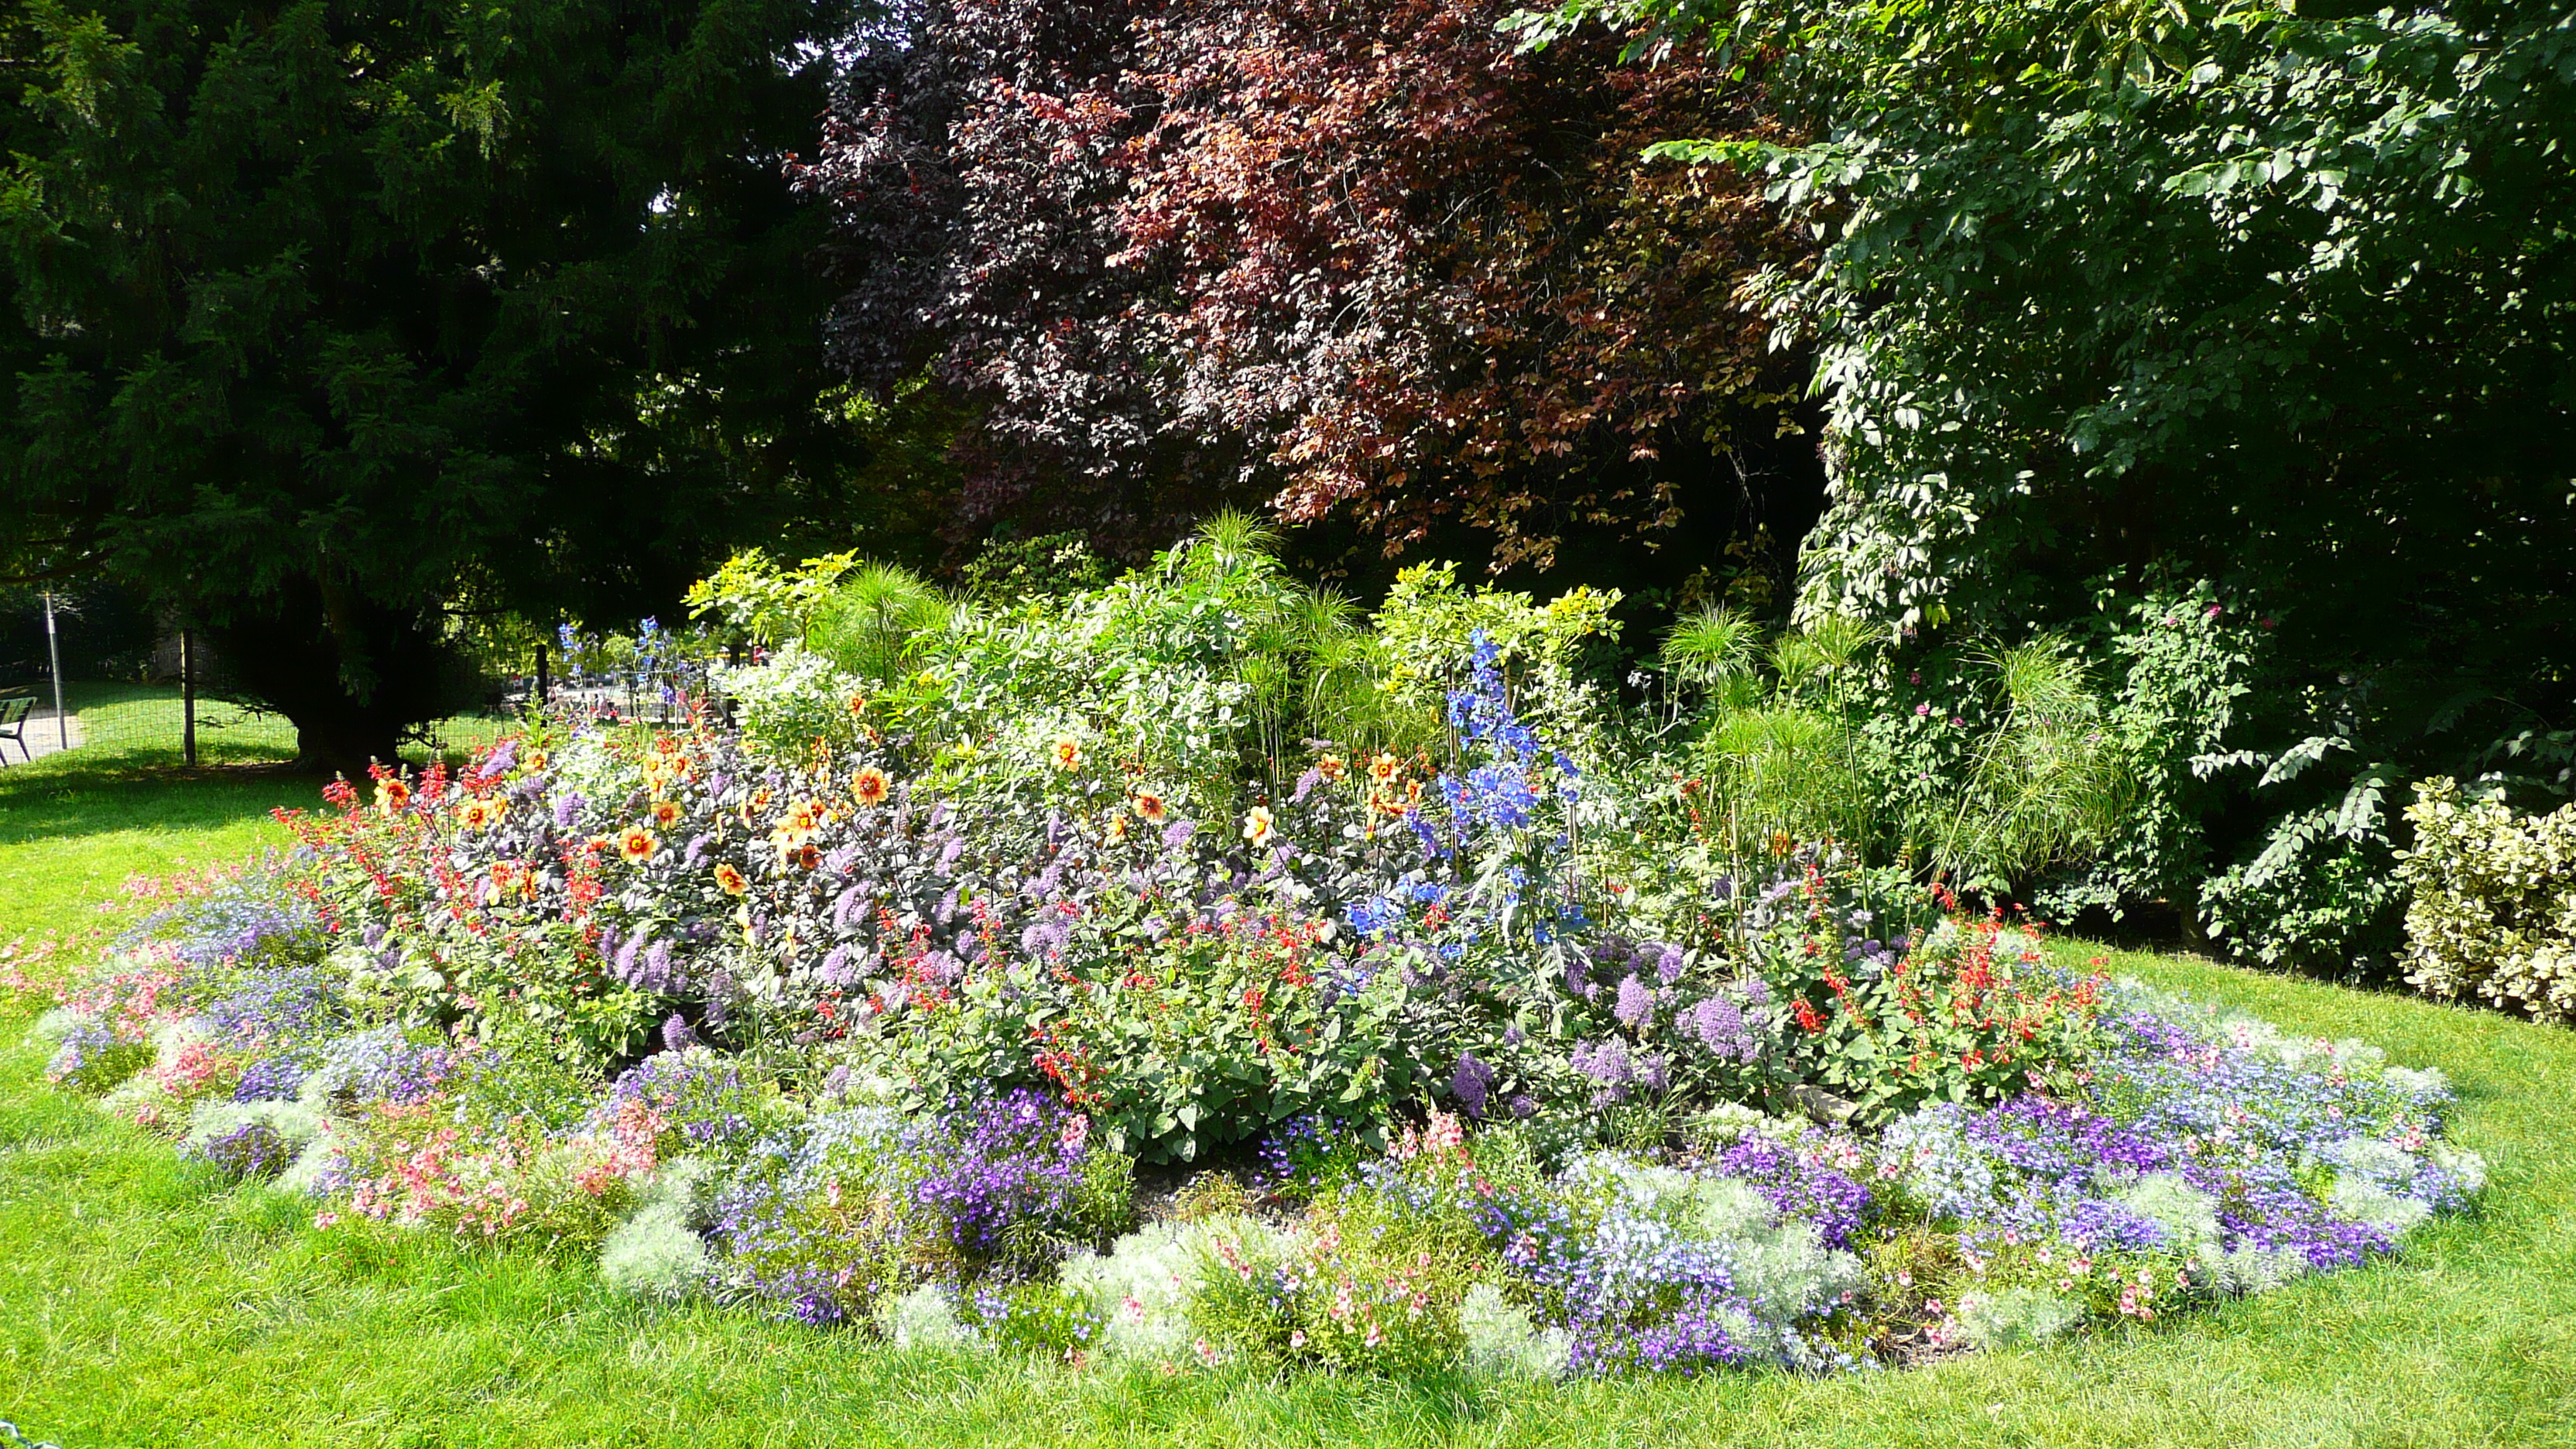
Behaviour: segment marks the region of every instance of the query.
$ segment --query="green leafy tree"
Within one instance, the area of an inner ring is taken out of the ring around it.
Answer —
[[[13,86],[0,183],[0,247],[10,299],[0,331],[0,576],[122,580],[202,626],[241,683],[297,723],[310,761],[345,768],[391,754],[405,731],[456,706],[469,679],[455,641],[467,614],[628,618],[666,604],[733,544],[835,508],[863,527],[901,514],[839,496],[864,459],[865,421],[833,405],[813,326],[830,298],[805,267],[821,218],[794,205],[781,171],[825,104],[830,42],[851,16],[832,0],[567,0],[468,8],[389,1],[241,6],[194,0],[33,1],[0,18],[0,68]]]
[[[1926,7],[1894,0],[1581,0],[1520,22],[1536,44],[1592,17],[1647,30],[1638,54],[1673,45],[1754,59],[1805,142],[1677,136],[1655,153],[1763,178],[1770,202],[1825,241],[1819,266],[1773,270],[1753,288],[1786,332],[1812,339],[1830,419],[1831,502],[1803,557],[1804,608],[1857,612],[1920,637],[2081,624],[2105,585],[2140,599],[2166,579],[2210,579],[2226,609],[2262,622],[2266,670],[2224,747],[2205,741],[2209,791],[2159,792],[2233,822],[2210,841],[2240,888],[2212,923],[2317,920],[2303,940],[2239,943],[2277,958],[2344,953],[2363,919],[2393,925],[2388,902],[2362,899],[2392,858],[2389,782],[2445,771],[2528,784],[2576,700],[2561,641],[2576,627],[2576,550],[2567,547],[2576,420],[2570,215],[2576,215],[2576,34],[2565,6],[2453,0],[2389,11],[2258,3],[2101,5],[2015,0]]]

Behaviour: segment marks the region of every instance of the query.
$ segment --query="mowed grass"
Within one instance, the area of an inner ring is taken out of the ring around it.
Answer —
[[[2454,1134],[2490,1157],[2495,1177],[2482,1214],[2426,1230],[2400,1259],[2144,1329],[2110,1330],[2036,1352],[1960,1358],[1927,1370],[1812,1380],[1771,1373],[1558,1387],[1209,1375],[1075,1373],[1010,1359],[911,1354],[707,1306],[649,1311],[599,1289],[588,1266],[373,1229],[314,1231],[309,1205],[263,1191],[225,1192],[153,1140],[47,1088],[23,1035],[33,1005],[0,1010],[0,1417],[69,1449],[117,1445],[1193,1445],[2296,1446],[2576,1446],[2576,1033],[2169,957],[2108,952],[2114,969],[2257,1010],[2293,1029],[2378,1040],[2404,1061],[2446,1068],[2463,1092]],[[19,930],[91,924],[126,873],[225,858],[279,840],[266,806],[312,796],[309,780],[77,769],[66,759],[52,775],[0,773],[0,940]]]
[[[288,772],[282,765],[210,765],[186,771],[155,748],[122,749],[103,744],[0,768],[0,943],[26,933],[89,931],[103,922],[101,907],[117,905],[128,878],[238,860],[290,839],[270,815],[278,806],[318,806],[321,780]]]

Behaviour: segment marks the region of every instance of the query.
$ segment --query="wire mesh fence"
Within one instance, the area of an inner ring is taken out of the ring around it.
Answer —
[[[55,710],[53,680],[40,678],[0,682],[0,767],[19,765],[67,751],[128,764],[250,765],[291,763],[299,754],[298,731],[290,719],[237,699],[166,683],[81,679],[63,681],[61,713]],[[677,662],[612,676],[585,674],[545,687],[546,712],[553,717],[674,726],[687,722],[694,704],[707,698],[710,684],[704,664]],[[410,763],[471,754],[522,728],[538,695],[538,680],[530,677],[505,680],[487,709],[432,722],[403,751]]]
[[[63,686],[64,708],[57,714],[49,679],[0,688],[0,766],[23,764],[67,751],[134,764],[254,765],[291,763],[299,754],[298,730],[286,717],[244,702],[220,697],[190,697],[179,685],[106,680],[66,680]],[[432,723],[403,753],[416,764],[434,757],[472,753],[520,727],[519,710],[505,705],[484,713],[457,716]],[[33,702],[15,728],[7,723],[11,697]]]
[[[34,595],[0,613],[0,767],[17,766],[67,751],[104,762],[222,766],[287,763],[300,755],[298,728],[244,691],[198,632],[138,612],[114,596]],[[675,634],[647,618],[630,633],[582,634],[568,626],[525,657],[526,673],[488,677],[480,706],[426,726],[403,749],[404,758],[415,765],[488,747],[541,711],[548,718],[677,726],[712,700],[717,650],[701,629]]]

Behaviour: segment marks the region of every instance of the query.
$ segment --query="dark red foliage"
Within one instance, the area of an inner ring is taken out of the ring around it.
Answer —
[[[1667,530],[1688,506],[1736,509],[1734,475],[1717,485],[1713,452],[1778,434],[1793,381],[1736,291],[1754,266],[1793,255],[1750,187],[1721,174],[1642,166],[1637,153],[1657,138],[1762,132],[1757,90],[1682,59],[1651,68],[1613,65],[1607,36],[1518,56],[1495,25],[1512,6],[1480,0],[1192,0],[1179,4],[997,2],[943,5],[910,17],[905,43],[859,54],[821,156],[798,180],[836,206],[845,296],[830,323],[839,358],[878,390],[922,370],[981,409],[960,445],[970,479],[959,522],[970,530],[1007,515],[1138,545],[1219,500],[1261,501],[1290,521],[1345,515],[1398,548],[1449,516],[1491,533],[1498,562],[1545,561],[1565,527]]]

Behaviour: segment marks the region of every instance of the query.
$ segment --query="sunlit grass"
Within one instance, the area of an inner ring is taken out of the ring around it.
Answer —
[[[66,686],[65,705],[77,721],[81,742],[73,750],[104,768],[183,764],[187,710],[177,685],[77,681]],[[297,729],[285,717],[218,700],[200,699],[196,705],[197,762],[201,767],[285,763],[298,754]],[[442,720],[427,727],[428,743],[413,743],[404,752],[409,763],[425,765],[433,752],[454,755],[487,746],[519,727],[514,720],[490,715],[465,715]],[[51,743],[49,718],[29,726],[39,743]],[[40,705],[50,713],[51,695],[40,686]],[[14,752],[0,774],[19,766]]]
[[[39,1054],[18,1044],[35,1002],[0,1009],[0,1416],[61,1445],[968,1445],[1776,1445],[2541,1446],[2576,1444],[2576,1033],[2167,956],[2106,952],[2114,969],[2257,1010],[2293,1030],[2377,1040],[2403,1062],[2443,1066],[2463,1093],[2454,1136],[2489,1156],[2495,1176],[2482,1213],[2426,1230],[2400,1259],[2143,1329],[2114,1330],[2036,1352],[1969,1357],[1921,1371],[1814,1380],[1771,1374],[1539,1388],[1249,1375],[1106,1376],[993,1358],[916,1356],[712,1306],[646,1311],[601,1290],[586,1263],[480,1251],[380,1229],[313,1231],[308,1205],[261,1190],[225,1192],[149,1138],[45,1087]],[[0,933],[91,923],[124,874],[234,856],[282,839],[265,808],[311,798],[314,782],[254,774],[83,768],[70,758],[0,777]]]

